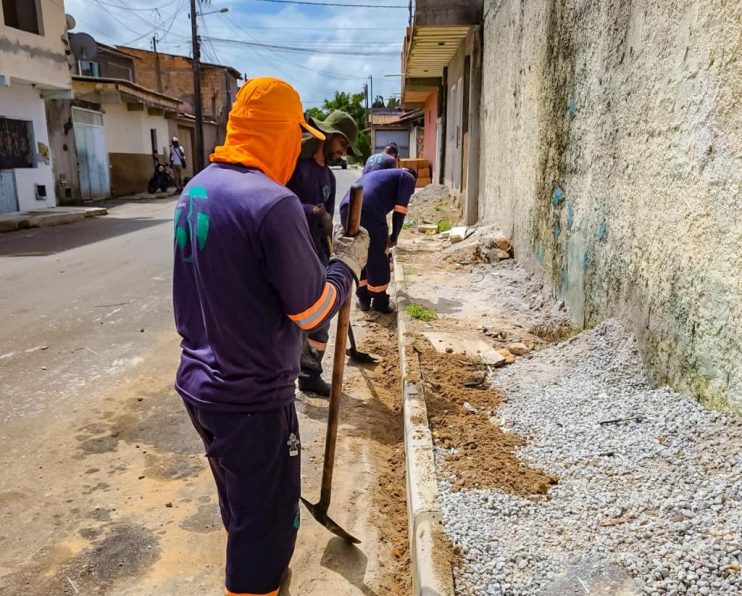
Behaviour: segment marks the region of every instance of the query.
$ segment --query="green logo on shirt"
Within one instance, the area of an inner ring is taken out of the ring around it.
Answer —
[[[205,188],[201,187],[193,187],[188,190],[189,210],[186,218],[185,225],[180,222],[183,207],[176,208],[174,216],[175,228],[175,242],[179,249],[191,253],[186,255],[184,260],[189,263],[193,262],[193,248],[189,252],[187,249],[194,236],[194,209],[199,209],[199,202],[207,200],[207,194]],[[208,239],[210,218],[206,213],[195,213],[195,235],[197,250],[203,250]]]

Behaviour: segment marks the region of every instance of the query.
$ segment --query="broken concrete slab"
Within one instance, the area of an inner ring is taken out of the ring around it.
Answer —
[[[449,237],[451,243],[457,243],[463,241],[474,233],[474,229],[470,229],[465,226],[456,226],[451,229]]]
[[[428,235],[433,235],[438,233],[438,226],[435,224],[422,224],[417,227],[418,232]]]
[[[436,350],[441,353],[451,353],[472,356],[481,358],[484,363],[494,366],[501,366],[506,363],[504,357],[493,347],[476,335],[468,333],[458,333],[431,331],[427,331],[422,333],[431,343]]]

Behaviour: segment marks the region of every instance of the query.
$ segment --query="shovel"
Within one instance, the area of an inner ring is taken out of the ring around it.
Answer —
[[[339,310],[334,354],[331,393],[330,397],[320,498],[319,503],[313,504],[301,496],[301,500],[315,519],[333,533],[346,541],[356,544],[361,543],[358,539],[351,535],[330,518],[327,512],[330,505],[340,402],[341,401],[347,339],[350,325],[351,297],[350,292]],[[359,232],[361,214],[363,187],[355,183],[351,188],[351,195],[347,228],[345,234],[350,237],[355,236]]]
[[[346,354],[350,357],[351,361],[361,364],[375,364],[379,361],[368,353],[362,352],[357,349],[352,327],[349,323],[348,328],[348,336],[350,343],[350,348],[346,350]]]

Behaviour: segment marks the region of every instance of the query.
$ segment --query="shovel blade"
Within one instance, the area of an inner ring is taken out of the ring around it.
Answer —
[[[366,364],[374,364],[378,363],[378,360],[372,356],[370,354],[349,348],[346,351],[347,356],[349,356],[351,360],[357,363]]]
[[[334,534],[339,537],[353,544],[359,544],[361,541],[350,534],[346,531],[327,515],[327,511],[325,507],[321,506],[321,503],[313,504],[311,503],[302,496],[301,500],[312,515],[316,520]]]

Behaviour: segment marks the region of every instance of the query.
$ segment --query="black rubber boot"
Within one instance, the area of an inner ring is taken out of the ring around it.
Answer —
[[[360,311],[365,312],[369,311],[371,307],[371,298],[368,291],[365,287],[357,288],[356,295],[358,299],[357,305]]]
[[[320,374],[313,371],[307,374],[302,373],[299,377],[299,390],[305,393],[313,393],[321,397],[329,398],[331,394],[331,385],[323,380]]]
[[[390,299],[389,295],[385,293],[372,299],[371,308],[376,312],[386,314],[390,314],[396,311],[395,310],[394,306],[390,303]]]

